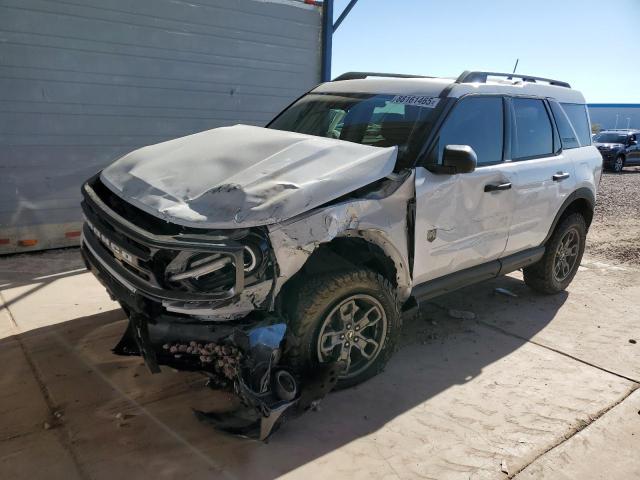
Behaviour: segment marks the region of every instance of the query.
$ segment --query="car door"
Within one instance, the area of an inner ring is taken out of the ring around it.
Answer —
[[[638,134],[634,133],[629,135],[626,160],[626,165],[636,165],[640,164],[640,146],[638,143]]]
[[[503,161],[505,142],[504,126],[505,104],[502,96],[490,95],[470,95],[460,99],[449,113],[437,135],[426,161],[425,165],[442,164],[442,154],[446,145],[470,145],[474,150],[478,158],[477,168],[472,173],[454,174],[433,173],[423,166],[417,166],[415,180],[416,203],[413,275],[415,285],[455,272],[489,262],[500,257],[505,249],[513,207],[513,193],[510,188],[511,176]]]
[[[566,115],[559,104],[539,98],[521,97],[509,98],[511,125],[511,164],[517,167],[512,178],[512,192],[515,212],[511,222],[505,256],[541,245],[545,239],[556,215],[567,197],[574,191],[576,182],[574,168],[570,148],[580,148],[579,140]],[[563,151],[554,116],[557,118],[558,125],[569,126],[561,129],[563,141],[569,149]]]

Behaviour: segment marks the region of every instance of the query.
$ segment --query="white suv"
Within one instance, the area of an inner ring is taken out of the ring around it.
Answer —
[[[117,161],[83,185],[85,224],[82,250],[88,264],[130,316],[130,328],[116,352],[141,354],[154,372],[161,365],[204,372],[222,384],[254,385],[251,392],[268,395],[277,388],[264,379],[277,369],[286,377],[275,393],[281,398],[290,396],[305,374],[329,363],[340,363],[338,386],[354,385],[381,371],[393,351],[401,325],[401,310],[436,295],[522,268],[527,285],[549,294],[563,290],[572,281],[582,257],[602,168],[602,158],[591,142],[589,117],[582,94],[563,82],[535,77],[484,72],[465,72],[457,79],[352,72],[320,85],[295,101],[264,128],[240,125],[211,130],[136,150]],[[276,353],[256,381],[253,349],[258,337]]]

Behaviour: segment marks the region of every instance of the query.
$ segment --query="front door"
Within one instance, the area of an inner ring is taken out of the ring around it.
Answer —
[[[442,276],[497,259],[503,254],[506,246],[513,208],[513,191],[511,187],[512,166],[503,162],[505,101],[501,96],[470,95],[459,100],[445,120],[429,156],[429,163],[441,162],[445,145],[470,145],[478,157],[477,169],[471,173],[449,175],[445,174],[435,174],[422,167],[416,168],[416,215],[413,276],[416,285]]]

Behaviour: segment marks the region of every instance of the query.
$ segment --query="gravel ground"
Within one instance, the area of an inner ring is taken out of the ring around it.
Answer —
[[[629,167],[624,170],[622,174],[604,173],[599,188],[597,203],[594,218],[588,236],[586,252],[592,255],[623,263],[640,264],[640,167]]]

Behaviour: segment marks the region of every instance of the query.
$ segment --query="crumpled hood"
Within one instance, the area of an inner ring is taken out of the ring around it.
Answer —
[[[382,148],[362,145],[349,142],[245,125],[214,129],[135,150],[104,169],[101,175],[102,181],[119,196],[150,214],[181,225],[207,228],[233,228],[272,224],[304,212],[386,176],[393,171],[397,154],[397,147]]]

